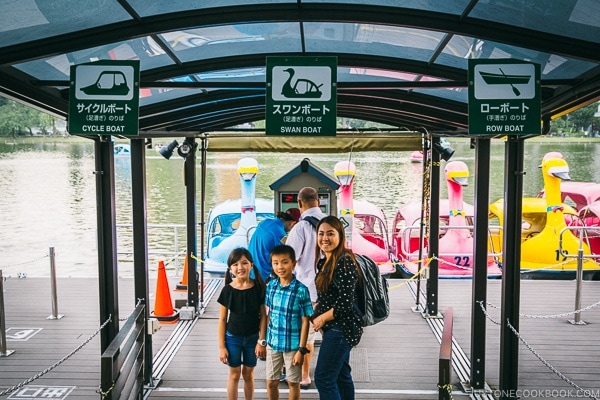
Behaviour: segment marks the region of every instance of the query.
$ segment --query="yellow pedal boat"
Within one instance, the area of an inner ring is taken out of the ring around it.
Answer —
[[[562,203],[560,185],[561,179],[569,180],[569,168],[567,163],[559,152],[552,152],[545,155],[541,165],[544,182],[545,198],[523,198],[522,203],[521,262],[520,268],[524,278],[567,279],[574,279],[578,262],[576,257],[580,248],[580,239],[567,229],[564,215],[570,215],[574,218],[578,218],[578,212],[569,205]],[[489,210],[491,243],[494,252],[500,252],[503,244],[504,200],[501,199],[491,204]],[[587,243],[581,243],[584,257],[583,262],[584,279],[600,280],[600,265],[589,257],[591,253]]]

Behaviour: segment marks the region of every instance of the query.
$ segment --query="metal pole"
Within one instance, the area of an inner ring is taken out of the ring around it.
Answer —
[[[579,245],[577,259],[576,291],[575,300],[575,311],[581,310],[581,295],[583,275],[583,256],[584,258],[583,249],[583,229],[579,229]],[[572,324],[577,325],[585,325],[585,321],[581,321],[581,313],[577,311],[574,315],[574,320],[568,321]]]
[[[487,264],[488,216],[490,169],[490,138],[476,138],[476,153],[475,160],[476,164],[475,201],[475,216],[473,260],[471,319],[471,372],[470,376],[471,390],[485,390],[486,362],[486,316],[479,305],[480,301],[485,305],[487,301]]]
[[[413,312],[423,313],[425,309],[421,308],[420,299],[421,275],[423,262],[422,263],[423,250],[424,246],[425,210],[428,205],[427,200],[428,194],[427,187],[429,187],[428,177],[429,179],[428,169],[430,164],[428,152],[429,147],[429,138],[423,135],[422,138],[423,164],[422,169],[423,173],[422,178],[422,190],[420,222],[419,233],[418,267],[416,298],[415,301],[415,305],[412,309]]]
[[[201,140],[201,163],[202,167],[201,172],[201,195],[200,240],[200,257],[201,261],[200,268],[200,303],[204,308],[204,266],[205,256],[204,258],[205,250],[205,211],[206,189],[207,158],[207,138],[204,136]]]
[[[502,324],[500,340],[500,365],[499,388],[501,392],[500,400],[517,399],[519,363],[518,365],[519,341],[517,337],[508,326],[508,321],[518,332],[519,326],[520,286],[521,229],[523,170],[523,156],[524,140],[518,137],[509,137],[506,143],[504,214],[503,260],[502,283],[502,303],[501,318]]]
[[[52,306],[52,314],[46,318],[49,319],[60,319],[64,316],[58,314],[57,297],[56,271],[55,252],[53,247],[49,247],[50,269],[51,290]]]
[[[440,186],[440,168],[441,162],[440,154],[436,151],[431,150],[430,199],[429,230],[428,256],[431,260],[429,266],[429,275],[426,286],[427,292],[427,297],[426,316],[436,318],[441,317],[438,313],[438,281],[439,275],[437,258],[439,250],[439,208]],[[434,145],[440,142],[440,137],[433,137],[431,143],[431,148],[434,149]]]
[[[188,285],[188,300],[187,305],[194,308],[196,313],[198,310],[198,302],[199,298],[198,293],[199,286],[198,281],[196,257],[191,257],[197,255],[197,238],[196,223],[197,219],[196,208],[196,144],[194,138],[186,138],[193,150],[185,159],[184,164],[184,180],[186,188],[186,211],[187,243],[188,275],[187,279]]]
[[[2,270],[0,270],[0,357],[7,357],[14,353],[14,350],[7,350],[6,342],[5,318],[4,299],[4,295]]]

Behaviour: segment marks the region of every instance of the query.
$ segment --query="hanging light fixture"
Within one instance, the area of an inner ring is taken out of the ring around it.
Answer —
[[[185,138],[184,142],[178,147],[177,152],[181,157],[185,159],[186,158],[195,150],[197,144],[194,142],[193,138]]]
[[[166,159],[170,159],[172,155],[174,150],[179,146],[178,142],[174,139],[170,144],[159,149],[159,153]]]
[[[447,161],[451,158],[455,151],[450,145],[446,139],[442,138],[441,138],[439,142],[434,141],[433,144],[433,148],[440,156],[443,160]]]

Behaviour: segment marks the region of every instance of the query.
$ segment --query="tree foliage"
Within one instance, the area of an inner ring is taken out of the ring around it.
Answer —
[[[593,133],[599,130],[600,118],[593,116],[598,112],[598,108],[600,105],[600,101],[581,108],[574,111],[552,122],[552,132],[564,132],[570,134],[584,134],[584,132]]]
[[[0,97],[0,136],[11,136],[13,137],[27,135],[33,135],[35,131],[39,130],[43,134],[50,134],[54,133],[56,119],[50,115],[13,101]]]

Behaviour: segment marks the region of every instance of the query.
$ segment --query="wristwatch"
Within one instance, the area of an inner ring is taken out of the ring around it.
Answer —
[[[267,345],[267,341],[264,339],[262,340],[258,340],[258,342],[257,343],[264,347],[268,346]]]
[[[310,349],[309,351],[306,347],[299,347],[298,350],[302,355],[306,355],[306,354],[310,353]]]

